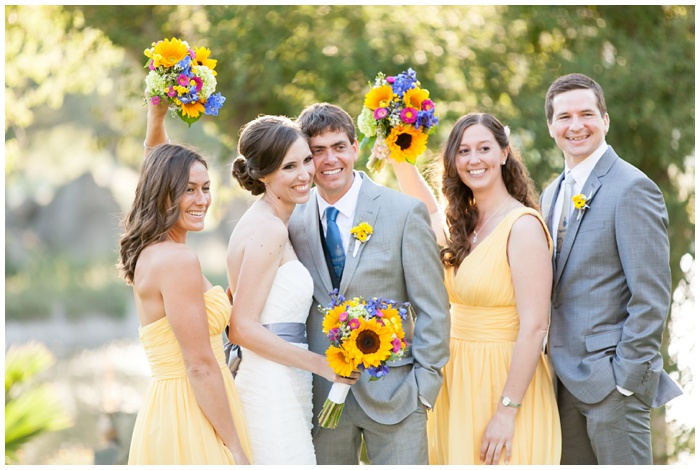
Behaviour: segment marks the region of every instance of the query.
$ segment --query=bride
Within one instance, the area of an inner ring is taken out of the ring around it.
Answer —
[[[241,186],[253,194],[262,196],[253,203],[236,225],[230,238],[227,256],[227,274],[233,297],[229,340],[241,346],[242,358],[236,377],[236,383],[246,415],[255,464],[316,464],[311,436],[312,422],[312,372],[332,381],[352,384],[358,379],[360,373],[349,379],[335,375],[323,355],[308,351],[305,323],[313,299],[313,281],[305,267],[299,262],[289,240],[287,225],[295,206],[308,200],[315,168],[306,138],[297,125],[287,118],[279,116],[261,116],[242,127],[238,148],[239,157],[234,161],[232,173]]]

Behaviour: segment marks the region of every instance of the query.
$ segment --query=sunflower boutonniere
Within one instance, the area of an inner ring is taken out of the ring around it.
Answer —
[[[360,244],[367,242],[370,239],[373,232],[373,227],[369,223],[363,222],[351,228],[350,233],[354,236],[355,240],[355,244],[353,252],[353,258],[356,257]]]
[[[592,197],[592,193],[587,196],[581,193],[576,195],[572,196],[572,201],[574,205],[574,208],[578,210],[577,221],[581,218],[585,210],[591,207],[588,204]]]

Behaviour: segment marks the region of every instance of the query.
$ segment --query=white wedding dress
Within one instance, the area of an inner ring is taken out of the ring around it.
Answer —
[[[311,435],[312,423],[312,374],[304,370],[286,366],[268,360],[242,347],[242,359],[235,379],[235,383],[243,406],[253,453],[253,464],[317,464]],[[294,260],[285,263],[279,267],[260,319],[261,324],[292,323],[305,324],[313,298],[313,279],[300,261]],[[308,344],[292,342],[297,347],[308,349]]]

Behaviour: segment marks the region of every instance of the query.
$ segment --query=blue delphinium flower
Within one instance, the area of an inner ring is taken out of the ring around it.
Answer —
[[[438,125],[438,118],[434,114],[434,108],[426,111],[419,111],[417,119],[414,125],[417,130],[420,126],[424,126],[427,129],[434,125]]]
[[[222,106],[226,99],[219,92],[214,94],[210,95],[205,104],[205,114],[209,115],[218,116],[218,111]]]
[[[395,77],[394,82],[392,86],[393,93],[398,95],[400,97],[408,90],[415,87],[417,82],[416,73],[413,69],[409,68],[406,72],[401,73]]]

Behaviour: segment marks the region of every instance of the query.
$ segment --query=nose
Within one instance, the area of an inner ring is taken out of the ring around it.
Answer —
[[[582,124],[581,119],[577,116],[575,114],[572,118],[570,128],[572,130],[578,130],[582,128]]]
[[[202,190],[200,189],[197,193],[196,204],[201,205],[208,206],[208,205],[210,201],[210,195]]]

